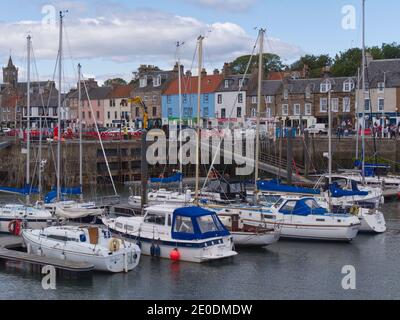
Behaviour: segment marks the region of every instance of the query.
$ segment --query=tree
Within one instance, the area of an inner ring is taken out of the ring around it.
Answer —
[[[361,66],[362,56],[362,50],[359,48],[353,48],[344,52],[340,52],[340,53],[336,55],[333,66],[332,65],[331,71],[333,76],[342,77],[354,76],[357,75],[358,68],[362,67]]]
[[[400,45],[399,45],[395,42],[394,42],[390,44],[383,43],[381,48],[382,54],[384,59],[396,59],[400,58]]]
[[[267,74],[271,71],[283,71],[286,66],[282,63],[281,59],[278,55],[269,53],[263,54],[264,70],[265,74]],[[245,55],[238,58],[230,63],[231,70],[233,74],[244,74],[248,65],[251,55]],[[252,56],[251,64],[248,72],[251,72],[253,69],[258,68],[259,56],[260,55]]]
[[[309,68],[309,77],[313,78],[320,77],[323,68],[332,65],[332,58],[328,55],[321,55],[317,56],[313,55],[307,55],[303,56],[297,61],[291,65],[291,70],[293,71],[298,70],[302,70],[306,64]]]
[[[108,87],[114,85],[127,85],[127,83],[124,79],[120,78],[115,78],[113,79],[109,79],[105,81],[103,86],[106,87]]]

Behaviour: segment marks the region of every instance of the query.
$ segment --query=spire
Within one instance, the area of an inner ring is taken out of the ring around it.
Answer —
[[[14,66],[11,55],[10,56],[8,62],[7,68],[8,67],[9,68],[13,68]]]

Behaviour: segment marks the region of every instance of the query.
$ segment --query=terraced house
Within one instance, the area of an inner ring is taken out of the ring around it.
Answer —
[[[177,124],[182,113],[183,122],[189,125],[192,125],[197,122],[198,98],[198,77],[187,73],[182,79],[182,110],[180,113],[179,104],[179,79],[174,80],[166,89],[163,93],[162,98],[162,110],[163,124]],[[216,93],[223,80],[223,75],[219,74],[208,75],[205,69],[203,68],[201,82],[201,95],[200,99],[201,107],[201,113],[200,115],[203,121],[203,125],[206,126],[212,121],[216,119],[216,112],[215,108],[216,100]]]
[[[366,126],[370,127],[374,125],[392,124],[396,125],[400,123],[400,59],[384,60],[373,60],[369,57],[366,62],[368,63],[366,75],[366,90],[364,93],[361,89],[357,90],[357,96],[360,102],[360,107],[358,110],[359,118],[362,119],[363,111],[365,112],[366,122]],[[360,124],[363,123],[361,119]]]
[[[133,87],[132,85],[115,85],[110,92],[108,98],[104,103],[104,121],[105,127],[128,127],[134,124],[134,120],[132,117],[131,102],[130,104],[129,99],[132,93]]]

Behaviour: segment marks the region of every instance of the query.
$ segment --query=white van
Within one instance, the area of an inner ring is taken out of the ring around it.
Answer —
[[[311,126],[307,128],[308,132],[312,134],[327,134],[328,132],[328,124],[318,123],[317,124],[311,125]]]

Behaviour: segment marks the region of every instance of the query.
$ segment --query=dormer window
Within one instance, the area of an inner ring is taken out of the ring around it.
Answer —
[[[153,84],[154,87],[158,87],[161,86],[161,75],[157,75],[159,76],[154,77]]]
[[[140,78],[140,88],[143,88],[147,86],[147,80],[148,82],[147,76],[143,76],[145,77]]]
[[[378,92],[383,93],[385,88],[385,83],[383,82],[379,82],[378,85]]]
[[[320,92],[322,93],[326,93],[331,90],[331,88],[332,86],[330,81],[328,80],[326,80],[322,82],[320,86]]]
[[[225,88],[229,88],[229,80],[225,80],[225,84],[224,82],[225,85]]]
[[[346,80],[343,84],[343,91],[346,92],[351,92],[354,88],[354,84],[353,80],[349,79],[350,80]]]
[[[307,86],[306,89],[305,95],[306,99],[310,99],[311,97],[311,90],[310,86]]]
[[[283,97],[286,101],[287,100],[289,96],[289,92],[288,89],[284,89]]]

